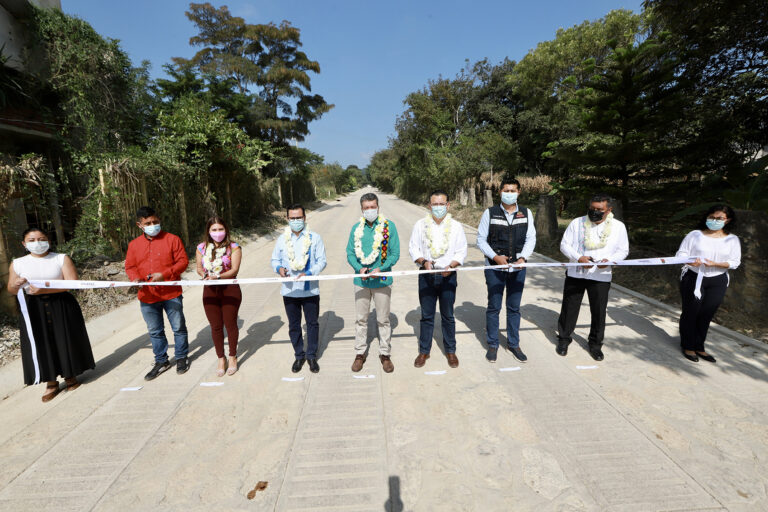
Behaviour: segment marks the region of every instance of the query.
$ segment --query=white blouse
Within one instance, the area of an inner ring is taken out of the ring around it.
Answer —
[[[730,234],[722,238],[717,238],[704,235],[701,230],[693,230],[683,240],[676,254],[677,257],[691,257],[718,262],[727,262],[730,269],[735,269],[741,264],[741,250],[739,238],[734,235]],[[704,277],[713,277],[726,273],[728,269],[703,265],[696,267],[685,265],[684,270],[691,270],[700,274]]]
[[[50,252],[43,257],[36,257],[30,254],[13,260],[13,268],[17,275],[28,280],[59,280],[64,278],[62,269],[65,261],[66,254]]]

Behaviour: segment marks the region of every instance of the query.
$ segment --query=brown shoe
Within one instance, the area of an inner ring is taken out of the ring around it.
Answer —
[[[43,403],[48,402],[54,398],[59,394],[61,390],[59,386],[58,380],[54,383],[46,384],[46,392],[41,398]]]
[[[459,364],[459,361],[456,355],[452,353],[448,354],[446,354],[446,356],[448,363],[451,368],[457,368]]]
[[[389,355],[380,355],[380,359],[385,373],[392,373],[394,370],[394,366]]]
[[[419,368],[423,367],[426,361],[430,356],[429,354],[425,354],[419,353],[414,362],[414,366],[418,368]]]
[[[356,356],[351,368],[353,372],[359,372],[362,368],[366,360],[365,356],[361,354],[356,355]]]
[[[66,378],[65,380],[66,390],[67,392],[72,391],[76,389],[81,385],[74,376],[71,378]]]

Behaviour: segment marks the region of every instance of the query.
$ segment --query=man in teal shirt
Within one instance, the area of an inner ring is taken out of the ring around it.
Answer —
[[[355,291],[356,317],[355,346],[356,356],[352,366],[352,371],[357,372],[361,370],[366,359],[367,341],[367,319],[370,312],[370,303],[374,302],[378,322],[380,359],[385,373],[391,373],[394,369],[390,356],[391,342],[390,309],[392,277],[379,277],[377,273],[390,271],[398,261],[400,251],[398,234],[394,223],[380,214],[378,198],[374,193],[365,193],[360,200],[363,217],[352,227],[347,247],[347,260],[356,273],[364,276],[354,279]]]

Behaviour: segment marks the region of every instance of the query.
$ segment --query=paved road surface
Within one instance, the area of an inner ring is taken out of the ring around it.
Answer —
[[[181,377],[170,371],[150,383],[142,380],[152,361],[151,346],[136,302],[88,323],[98,367],[78,390],[41,404],[42,387],[22,388],[19,361],[0,369],[0,510],[245,510],[380,511],[384,510],[581,511],[751,511],[768,510],[768,358],[764,352],[721,333],[712,333],[710,347],[719,364],[689,363],[679,355],[675,314],[614,289],[609,306],[604,362],[596,364],[585,351],[589,312],[585,304],[575,341],[566,359],[554,354],[554,333],[563,278],[562,270],[530,270],[523,300],[522,345],[531,360],[522,366],[503,349],[495,366],[484,361],[485,284],[481,271],[460,273],[456,308],[459,369],[449,369],[438,341],[424,369],[415,369],[419,312],[415,276],[395,281],[392,304],[394,374],[382,373],[375,341],[362,374],[372,378],[353,379],[354,302],[351,281],[321,283],[321,373],[312,376],[305,366],[302,381],[289,382],[292,353],[278,285],[246,286],[241,311],[240,371],[233,377],[215,378],[215,357],[198,287],[186,290],[185,305],[193,361],[190,371]],[[357,193],[311,214],[308,224],[325,238],[329,263],[325,273],[347,272],[344,251],[349,230],[359,215]],[[427,211],[385,194],[381,210],[396,222],[404,251],[398,268],[411,268],[405,248],[414,222]],[[268,263],[274,241],[267,236],[245,245],[242,276],[270,275]],[[471,247],[467,264],[481,264],[481,252]],[[260,480],[269,483],[250,500],[246,497]],[[221,387],[200,387],[200,383],[222,381]],[[467,230],[470,245],[475,242],[475,230]],[[448,370],[443,375],[425,375],[431,370]],[[140,391],[120,391],[129,386],[144,386]]]

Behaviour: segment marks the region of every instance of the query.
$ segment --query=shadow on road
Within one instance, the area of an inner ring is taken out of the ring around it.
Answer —
[[[345,323],[343,318],[339,316],[333,311],[326,311],[319,317],[320,331],[320,337],[318,345],[317,358],[321,359],[325,350],[338,333],[343,330]]]
[[[238,345],[239,361],[240,366],[246,361],[258,350],[262,347],[268,344],[281,343],[286,343],[291,344],[289,340],[272,341],[272,337],[283,327],[284,323],[280,316],[275,315],[266,320],[252,324],[248,329],[246,336],[241,339]]]
[[[151,342],[148,334],[144,334],[119,347],[112,353],[102,358],[96,362],[95,369],[87,372],[78,378],[82,383],[95,381],[110,372],[136,353],[139,350],[146,348],[151,349]],[[152,364],[148,361],[148,367]]]
[[[697,376],[705,376],[700,366],[706,362],[693,363],[683,358],[680,352],[680,341],[677,329],[671,334],[659,324],[678,321],[674,314],[641,301],[628,307],[617,306],[613,297],[608,303],[604,346],[609,350],[618,350],[644,361],[665,367],[677,373],[683,372]],[[563,276],[560,272],[554,273],[529,273],[526,287],[549,290],[536,299],[536,304],[527,303],[524,294],[521,312],[524,319],[533,323],[554,346],[557,342],[556,334],[560,305],[560,293]],[[768,373],[749,362],[752,357],[764,358],[764,354],[757,350],[739,350],[735,348],[741,345],[737,341],[710,331],[707,349],[718,359],[716,367],[726,373],[737,372],[762,381],[768,381]],[[582,304],[581,318],[583,323],[578,324],[576,329],[585,334],[589,329],[588,301],[586,295]],[[616,326],[626,328],[634,332],[634,336],[616,335]],[[588,342],[576,333],[572,338],[586,351]]]
[[[402,512],[404,509],[404,505],[401,498],[400,485],[400,478],[397,476],[390,476],[388,481],[389,487],[389,497],[384,506],[384,510],[387,512]]]

